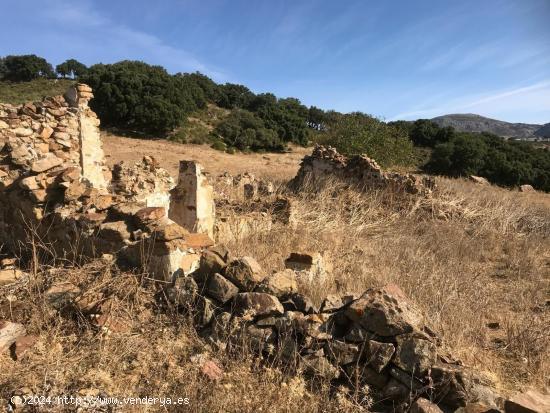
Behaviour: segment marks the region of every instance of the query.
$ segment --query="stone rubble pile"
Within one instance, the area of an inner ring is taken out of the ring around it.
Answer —
[[[224,173],[216,177],[216,188],[219,194],[222,198],[226,198],[236,195],[237,199],[244,199],[257,200],[265,196],[269,196],[275,194],[275,187],[273,183],[267,180],[258,178],[254,175],[248,172],[240,174],[234,176],[227,172]]]
[[[455,411],[479,400],[481,394],[492,394],[490,389],[484,386],[476,375],[444,351],[440,339],[429,327],[421,313],[396,285],[369,289],[361,295],[350,294],[327,296],[319,308],[306,296],[298,292],[296,270],[288,269],[268,275],[252,257],[232,258],[228,250],[219,245],[202,251],[199,269],[186,276],[178,277],[167,294],[172,303],[191,314],[200,335],[216,347],[243,346],[268,359],[277,361],[295,370],[300,370],[311,376],[342,383],[368,385],[379,406],[395,411],[407,411],[415,404],[433,409],[420,411]],[[482,401],[494,405],[497,401],[484,397]]]
[[[164,169],[160,168],[157,160],[149,156],[145,156],[142,160],[129,164],[122,162],[115,164],[113,168],[111,185],[112,191],[124,197],[125,201],[130,202],[136,202],[149,207],[163,207],[168,211],[170,204],[170,196],[169,191],[175,187],[174,179]]]
[[[291,181],[290,186],[295,189],[305,188],[309,185],[317,185],[329,179],[335,179],[363,190],[389,188],[393,191],[414,194],[429,195],[435,188],[435,183],[432,177],[409,174],[402,174],[391,172],[384,172],[376,161],[364,155],[357,155],[349,158],[337,152],[335,148],[317,145],[311,155],[304,157],[296,177]]]

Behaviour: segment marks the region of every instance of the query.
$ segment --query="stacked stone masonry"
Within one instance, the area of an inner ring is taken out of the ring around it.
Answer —
[[[394,191],[413,194],[428,195],[435,189],[435,182],[431,177],[411,174],[403,174],[392,172],[384,172],[376,161],[364,155],[357,155],[349,158],[337,152],[335,148],[317,145],[311,155],[304,157],[297,175],[291,182],[291,187],[297,189],[304,188],[311,184],[316,185],[329,179],[338,180],[348,185],[364,190],[389,188]]]
[[[191,314],[200,335],[212,345],[225,349],[229,346],[245,347],[265,358],[312,377],[352,386],[368,386],[375,401],[376,411],[409,411],[416,404],[429,407],[435,412],[465,412],[470,406],[482,406],[483,412],[498,411],[499,398],[483,377],[464,366],[445,351],[440,339],[429,326],[423,315],[396,285],[370,289],[361,294],[328,295],[318,308],[311,299],[297,291],[299,271],[288,269],[268,275],[252,257],[232,258],[230,253],[221,245],[205,250],[201,255],[200,267],[191,274],[177,278],[167,295],[172,303]]]
[[[42,101],[18,106],[0,104],[0,244],[17,255],[28,253],[32,242],[57,258],[93,257],[106,253],[116,253],[121,260],[133,266],[146,266],[156,277],[170,280],[178,273],[187,273],[197,267],[200,250],[214,243],[202,224],[185,228],[168,218],[169,209],[177,208],[178,199],[171,200],[170,192],[175,186],[173,178],[150,156],[132,165],[118,164],[110,171],[106,168],[98,127],[100,122],[87,104],[94,95],[87,85],[79,84],[69,89],[65,96],[46,98]],[[177,187],[196,189],[197,182],[189,176]],[[205,220],[213,221],[213,215],[199,217]],[[201,180],[201,188],[208,188],[208,184]],[[212,200],[210,213],[214,214]]]

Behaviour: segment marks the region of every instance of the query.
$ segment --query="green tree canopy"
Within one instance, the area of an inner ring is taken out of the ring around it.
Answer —
[[[69,59],[64,62],[56,66],[56,72],[64,78],[68,77],[73,78],[78,78],[86,74],[88,68],[84,64],[74,59]]]
[[[4,71],[3,79],[14,81],[29,81],[41,77],[54,77],[54,72],[52,66],[45,59],[34,55],[20,55],[16,56],[14,55],[6,56],[3,60]]]
[[[283,141],[279,139],[276,132],[267,128],[262,120],[251,112],[243,109],[236,109],[222,122],[216,127],[215,132],[226,145],[241,150],[249,150],[256,151],[260,150],[279,151],[283,150],[285,146]]]
[[[107,65],[101,64],[93,65],[81,80],[90,85],[94,91],[94,98],[91,102],[92,107],[105,125],[140,131],[158,133],[166,133],[180,124],[186,114],[205,104],[202,89],[194,84],[194,88],[190,87],[189,79],[183,75],[170,76],[161,66],[152,66],[142,62],[134,61],[124,61]]]

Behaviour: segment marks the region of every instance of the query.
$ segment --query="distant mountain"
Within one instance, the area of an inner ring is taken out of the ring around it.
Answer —
[[[539,137],[546,138],[550,139],[550,123],[548,123],[544,125],[539,129],[535,132],[535,135]]]
[[[543,125],[519,123],[511,123],[489,118],[474,114],[450,114],[433,118],[432,121],[443,127],[451,126],[459,131],[468,132],[487,132],[504,137],[510,138],[514,137],[524,139],[546,137],[550,137],[550,124]]]

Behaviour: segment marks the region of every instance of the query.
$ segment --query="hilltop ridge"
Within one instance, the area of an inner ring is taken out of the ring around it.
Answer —
[[[510,138],[532,139],[539,138],[550,138],[550,124],[542,125],[537,124],[513,123],[485,117],[480,115],[468,113],[466,114],[447,114],[430,119],[442,127],[450,126],[459,131],[466,132],[489,132],[503,137]]]

